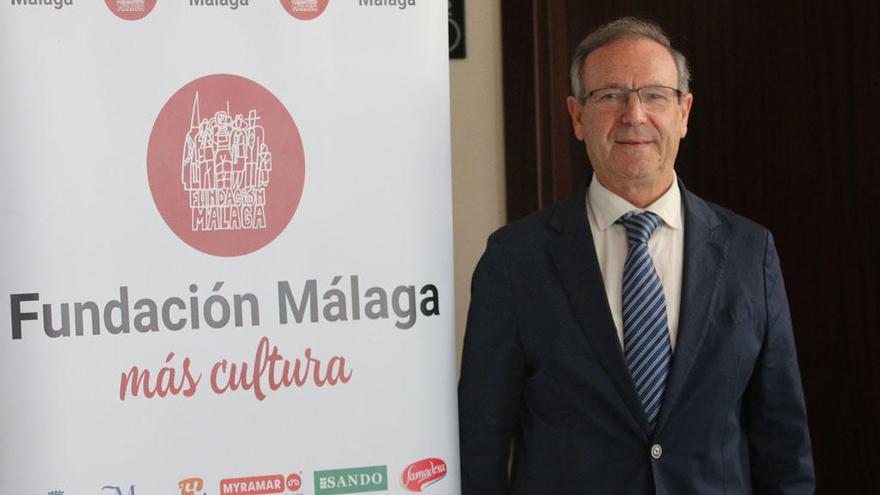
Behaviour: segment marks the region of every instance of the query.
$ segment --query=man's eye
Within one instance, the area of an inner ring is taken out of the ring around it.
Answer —
[[[664,102],[669,101],[669,96],[663,92],[656,91],[647,92],[646,96],[649,101],[660,102]]]
[[[617,92],[610,92],[608,93],[603,93],[598,95],[599,101],[615,101],[621,99],[622,97],[621,93]]]

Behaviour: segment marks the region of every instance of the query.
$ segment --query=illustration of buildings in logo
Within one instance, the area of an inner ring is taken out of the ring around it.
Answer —
[[[267,227],[266,205],[267,193],[272,167],[272,155],[266,142],[265,129],[257,123],[260,119],[255,109],[250,109],[246,117],[240,113],[233,115],[228,102],[225,110],[219,110],[206,119],[201,117],[198,91],[194,98],[190,128],[186,134],[181,163],[181,181],[188,198],[191,215],[191,231],[202,231],[263,229]]]
[[[116,0],[117,8],[118,12],[144,12],[146,8],[145,0]]]
[[[318,0],[290,0],[292,10],[295,12],[318,12]]]

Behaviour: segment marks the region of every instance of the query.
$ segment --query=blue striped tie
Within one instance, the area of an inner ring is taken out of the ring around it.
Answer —
[[[622,305],[625,360],[630,370],[634,384],[645,411],[650,430],[654,430],[662,401],[671,355],[671,345],[668,330],[665,299],[662,284],[650,257],[647,244],[649,239],[661,220],[656,214],[649,212],[637,214],[629,212],[616,221],[626,227],[629,250],[623,273]]]

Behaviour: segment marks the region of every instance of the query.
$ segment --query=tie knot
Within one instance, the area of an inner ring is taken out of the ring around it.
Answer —
[[[626,228],[628,241],[630,245],[639,244],[646,244],[661,221],[660,217],[654,213],[646,211],[642,213],[636,213],[630,212],[623,215],[615,222],[621,224]]]

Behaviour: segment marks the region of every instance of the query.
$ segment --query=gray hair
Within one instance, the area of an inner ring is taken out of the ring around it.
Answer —
[[[572,61],[570,73],[573,96],[580,98],[583,94],[582,79],[585,59],[593,51],[617,41],[627,39],[646,39],[654,41],[666,48],[673,58],[676,66],[678,78],[678,89],[685,93],[689,92],[690,73],[686,59],[683,54],[671,46],[669,39],[660,26],[647,20],[634,17],[623,17],[602,26],[595,30],[580,42],[575,51]]]

